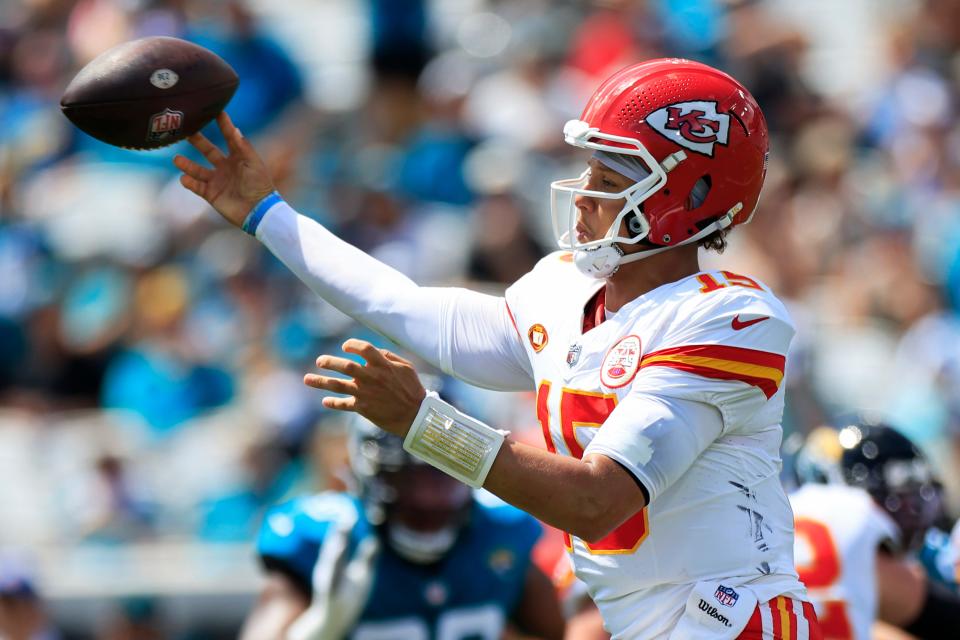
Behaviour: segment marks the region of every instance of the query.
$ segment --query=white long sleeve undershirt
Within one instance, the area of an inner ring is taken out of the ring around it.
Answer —
[[[477,386],[504,391],[528,390],[532,388],[532,370],[504,299],[460,288],[421,287],[404,275],[338,238],[317,222],[299,214],[282,200],[268,211],[257,228],[256,237],[302,281],[322,298],[343,312],[447,373]]]

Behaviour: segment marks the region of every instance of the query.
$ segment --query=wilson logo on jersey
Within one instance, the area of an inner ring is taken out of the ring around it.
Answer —
[[[685,148],[712,157],[716,143],[724,146],[728,143],[730,115],[717,112],[717,103],[710,101],[693,101],[670,105],[653,112],[647,118],[647,123],[663,136]]]
[[[537,353],[541,352],[546,346],[548,342],[548,336],[545,327],[541,324],[538,323],[531,326],[528,331],[528,338],[532,348]]]
[[[700,610],[706,613],[710,617],[715,619],[727,627],[731,627],[733,626],[727,617],[719,613],[718,609],[714,607],[704,600],[700,598],[698,606]]]
[[[640,338],[634,335],[630,335],[621,339],[608,351],[601,368],[601,383],[608,388],[619,388],[625,386],[631,382],[639,369],[641,356],[641,343]]]

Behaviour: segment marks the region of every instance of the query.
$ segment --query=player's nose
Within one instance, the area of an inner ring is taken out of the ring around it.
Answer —
[[[579,194],[574,195],[574,206],[583,214],[593,213],[597,207],[597,202],[596,198],[583,194],[577,193]]]

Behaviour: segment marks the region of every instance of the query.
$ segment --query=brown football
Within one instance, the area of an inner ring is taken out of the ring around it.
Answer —
[[[222,111],[234,94],[239,82],[236,72],[219,56],[205,48],[181,39],[170,37],[148,37],[121,44],[103,53],[86,65],[69,84],[61,100],[61,108],[66,117],[81,130],[106,143],[130,149],[156,149],[176,142],[198,131]]]

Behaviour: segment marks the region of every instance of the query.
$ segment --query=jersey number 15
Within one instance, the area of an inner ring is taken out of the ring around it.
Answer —
[[[571,455],[579,459],[583,457],[584,449],[576,436],[577,427],[599,428],[615,408],[617,400],[615,395],[562,388],[561,392],[560,407],[560,424],[563,440]],[[634,552],[647,536],[649,529],[647,508],[645,508],[632,516],[603,539],[590,543],[583,542],[591,554],[622,554]],[[537,399],[537,415],[544,437],[547,448],[551,453],[558,453],[550,435],[550,414],[548,402],[552,383],[545,381],[538,386]],[[572,549],[572,542],[569,535],[564,532],[564,541],[568,549]]]

